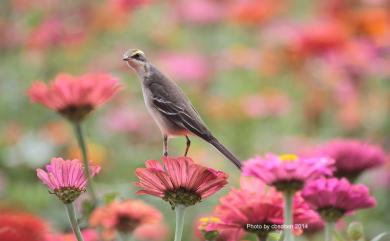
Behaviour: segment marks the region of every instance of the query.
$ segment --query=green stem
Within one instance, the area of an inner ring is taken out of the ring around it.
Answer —
[[[334,225],[334,223],[332,222],[326,222],[325,227],[325,241],[332,241],[332,236]]]
[[[293,220],[292,213],[293,205],[292,207],[294,193],[292,192],[285,192],[284,195],[285,206],[284,209],[284,222],[285,226],[284,235],[284,241],[294,241],[294,237],[292,233],[293,229]]]
[[[88,191],[95,207],[97,203],[97,199],[96,194],[94,190],[92,179],[89,166],[88,154],[87,153],[87,147],[84,138],[80,122],[74,122],[74,129],[75,133],[82,155],[84,166],[85,175],[86,175],[88,183]]]
[[[176,217],[176,224],[175,237],[174,241],[181,241],[182,237],[184,222],[185,211],[186,207],[183,205],[178,205],[175,207]]]
[[[77,220],[74,204],[72,203],[67,203],[69,204],[65,204],[70,223],[72,227],[72,229],[76,237],[77,241],[84,241],[83,237],[80,230]]]

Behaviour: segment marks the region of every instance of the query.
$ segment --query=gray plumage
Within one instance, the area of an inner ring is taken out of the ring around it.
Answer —
[[[189,146],[188,134],[193,134],[201,138],[211,144],[216,148],[230,160],[239,168],[241,168],[241,162],[226,148],[216,139],[208,129],[198,113],[193,106],[188,98],[177,84],[163,75],[159,70],[146,60],[145,56],[137,57],[135,62],[130,62],[135,53],[143,53],[138,50],[130,50],[130,53],[124,55],[124,60],[128,61],[129,65],[135,69],[139,75],[142,81],[142,89],[146,106],[148,110],[164,135],[164,139],[168,136],[187,136],[187,145],[186,154]],[[138,65],[146,62],[141,66]]]

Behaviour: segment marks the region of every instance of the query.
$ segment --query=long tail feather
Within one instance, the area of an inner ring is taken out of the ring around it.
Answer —
[[[215,138],[211,138],[213,139],[207,141],[211,144],[218,150],[227,158],[239,169],[241,170],[242,166],[242,164],[240,160],[239,160],[225,147]]]

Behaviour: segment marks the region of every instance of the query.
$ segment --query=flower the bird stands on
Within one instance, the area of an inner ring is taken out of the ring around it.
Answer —
[[[375,199],[370,195],[367,187],[361,184],[352,184],[345,178],[340,179],[334,178],[328,179],[323,178],[313,181],[306,185],[306,186],[302,192],[302,195],[306,202],[322,216],[325,221],[334,222],[341,218],[344,215],[359,209],[375,207],[376,203]]]
[[[49,189],[52,192],[62,201],[66,204],[72,202],[79,197],[80,194],[86,190],[87,180],[84,174],[84,168],[82,162],[78,160],[65,160],[61,158],[52,158],[50,164],[46,165],[46,171],[42,169],[37,169],[37,175],[39,178]],[[90,166],[90,171],[93,176],[97,174],[100,170],[100,166]]]
[[[137,168],[136,174],[140,181],[135,184],[142,189],[136,192],[139,194],[147,194],[157,196],[170,203],[173,209],[178,205],[191,206],[197,203],[218,191],[227,184],[228,175],[220,171],[204,167],[193,162],[191,158],[187,157],[180,157],[176,158],[168,157],[163,157],[163,164],[155,160],[150,160],[145,163],[146,168]]]
[[[29,95],[32,102],[39,103],[59,113],[71,121],[78,122],[83,120],[94,109],[108,100],[117,92],[120,87],[120,85],[117,79],[107,74],[87,74],[80,76],[73,76],[66,74],[58,74],[54,81],[48,85],[42,82],[33,83],[28,92]]]
[[[194,205],[218,191],[227,184],[228,175],[222,172],[209,168],[204,167],[193,162],[193,160],[187,157],[180,157],[176,158],[170,157],[163,157],[163,164],[154,160],[150,160],[146,162],[146,168],[136,168],[136,174],[139,180],[135,185],[142,189],[136,192],[139,194],[147,194],[159,197],[170,203],[171,207],[176,211],[176,222],[175,241],[181,241],[183,231],[185,211],[186,207]]]
[[[342,139],[331,141],[310,151],[308,151],[308,155],[320,155],[327,156],[335,160],[335,167],[336,169],[334,175],[339,178],[343,177],[347,178],[351,181],[353,181],[363,172],[371,168],[377,167],[385,163],[387,159],[386,154],[380,146],[370,144],[355,140]]]
[[[279,156],[272,154],[267,154],[263,157],[259,156],[249,160],[245,164],[243,171],[243,175],[256,177],[264,182],[268,185],[274,186],[280,192],[290,191],[294,192],[300,190],[306,182],[324,176],[328,176],[332,175],[334,161],[330,158],[320,157],[304,158],[291,154]]]
[[[139,200],[127,200],[123,201],[115,201],[106,206],[95,209],[91,216],[90,221],[91,226],[100,226],[104,228],[104,236],[109,239],[114,238],[115,233],[118,232],[125,234],[130,234],[141,228],[146,225],[155,224],[159,224],[162,220],[162,216],[160,212],[151,206],[150,206]]]

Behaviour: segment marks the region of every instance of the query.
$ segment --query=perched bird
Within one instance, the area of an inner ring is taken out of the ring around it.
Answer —
[[[166,157],[168,154],[168,138],[175,136],[185,136],[187,141],[184,155],[186,156],[191,143],[188,135],[193,134],[201,138],[211,144],[230,160],[241,170],[241,162],[226,148],[216,139],[208,129],[195,109],[188,98],[177,84],[163,75],[157,68],[148,61],[145,55],[141,50],[135,49],[130,49],[123,55],[123,60],[127,62],[128,66],[136,71],[142,83],[142,90],[146,107],[160,129],[163,135],[163,152]]]

